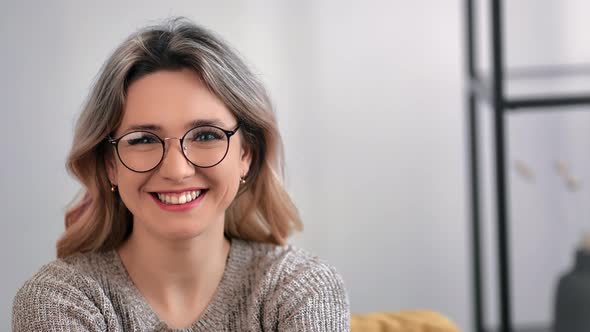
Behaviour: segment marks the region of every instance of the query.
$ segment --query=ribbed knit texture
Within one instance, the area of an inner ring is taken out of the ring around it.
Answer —
[[[45,266],[21,287],[13,301],[13,332],[50,331],[107,331],[111,332],[148,331],[349,331],[349,303],[342,279],[334,269],[317,258],[291,246],[278,246],[233,239],[225,271],[214,297],[199,319],[185,329],[172,329],[159,319],[129,277],[118,255],[114,250],[103,253],[79,254],[63,259],[56,260]]]

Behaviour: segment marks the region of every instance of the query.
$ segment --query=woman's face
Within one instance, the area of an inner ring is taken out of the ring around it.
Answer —
[[[108,166],[109,180],[117,186],[121,199],[134,217],[134,231],[138,229],[156,236],[175,240],[192,238],[212,228],[223,227],[225,211],[236,196],[240,180],[248,171],[251,158],[247,150],[242,147],[242,139],[239,131],[229,139],[229,150],[222,162],[211,168],[200,168],[193,165],[184,157],[178,139],[167,139],[164,158],[157,167],[147,173],[139,173],[129,170],[114,153]],[[237,127],[237,120],[219,99],[211,93],[201,80],[198,74],[191,70],[186,69],[177,71],[159,71],[147,75],[133,82],[128,88],[122,122],[115,134],[116,139],[139,128],[145,128],[163,138],[169,137],[180,138],[199,121],[210,122],[223,129],[231,131]],[[123,145],[120,141],[119,149],[120,153]]]

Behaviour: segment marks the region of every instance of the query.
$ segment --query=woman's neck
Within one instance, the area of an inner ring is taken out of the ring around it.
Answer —
[[[192,239],[171,241],[156,238],[140,227],[136,227],[130,237],[117,251],[133,282],[160,318],[168,321],[163,317],[170,317],[198,312],[202,312],[213,297],[222,278],[230,247],[230,243],[223,235],[223,228],[209,230]],[[190,322],[199,316],[186,320]],[[168,320],[176,320],[175,317]]]

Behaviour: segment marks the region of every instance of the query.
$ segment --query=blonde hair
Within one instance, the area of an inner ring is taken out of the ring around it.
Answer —
[[[112,193],[106,170],[107,157],[113,152],[104,139],[120,125],[127,87],[136,79],[159,70],[175,70],[189,68],[197,72],[211,91],[219,98],[241,123],[240,133],[246,146],[252,152],[252,161],[246,182],[240,189],[236,198],[226,211],[225,230],[227,236],[256,241],[283,244],[292,231],[302,229],[302,224],[297,210],[282,184],[284,169],[282,143],[273,109],[264,87],[235,52],[218,37],[211,32],[183,18],[173,18],[162,24],[142,29],[132,35],[118,47],[104,65],[90,93],[80,117],[77,121],[73,143],[66,165],[69,172],[80,181],[84,189],[67,211],[65,217],[66,230],[57,243],[57,257],[64,257],[77,253],[109,250],[117,247],[131,234],[133,226],[132,215],[117,195]]]

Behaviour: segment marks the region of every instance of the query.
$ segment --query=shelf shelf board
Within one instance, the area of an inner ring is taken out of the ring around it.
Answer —
[[[564,106],[590,105],[590,65],[560,65],[556,66],[545,66],[514,68],[506,71],[504,82],[504,106],[509,111],[528,111],[533,109]],[[488,102],[492,102],[493,90],[493,83],[487,75],[479,75],[470,81],[470,87],[479,98]]]
[[[511,111],[524,111],[529,108],[555,107],[562,106],[590,105],[590,92],[586,95],[565,95],[543,96],[514,97],[505,99],[504,103],[505,103],[507,109]]]

